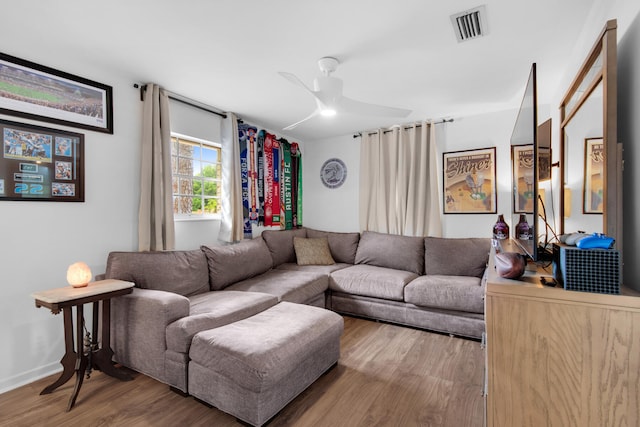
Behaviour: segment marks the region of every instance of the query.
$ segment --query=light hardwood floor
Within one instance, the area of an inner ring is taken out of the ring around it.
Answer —
[[[325,374],[270,421],[269,426],[412,426],[479,427],[483,425],[484,410],[482,392],[484,356],[479,342],[345,316],[345,330],[341,343],[341,355],[338,365]],[[49,395],[39,396],[40,391],[55,380],[58,374],[0,395],[0,426],[28,426],[51,425],[74,426],[240,426],[235,418],[203,404],[190,397],[184,398],[169,390],[167,386],[136,372],[134,380],[124,383],[95,371],[83,385],[74,408],[69,412],[64,412],[73,387],[73,379]]]

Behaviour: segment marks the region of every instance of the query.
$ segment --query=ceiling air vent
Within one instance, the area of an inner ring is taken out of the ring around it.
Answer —
[[[485,16],[486,12],[485,5],[450,16],[458,42],[461,42],[485,36],[488,32]]]

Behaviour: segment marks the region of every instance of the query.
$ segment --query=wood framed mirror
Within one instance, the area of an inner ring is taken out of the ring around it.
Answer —
[[[562,100],[560,107],[560,149],[561,157],[560,174],[561,178],[560,197],[560,234],[579,231],[604,233],[616,240],[615,248],[622,251],[622,148],[617,139],[617,20],[610,20],[606,24]]]

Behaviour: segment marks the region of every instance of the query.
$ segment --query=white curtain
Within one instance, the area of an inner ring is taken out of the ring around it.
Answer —
[[[168,95],[164,89],[154,84],[147,84],[144,94],[142,138],[140,198],[138,224],[139,251],[158,251],[175,249],[175,234],[173,213],[171,154],[171,143]]]
[[[440,184],[440,175],[434,124],[423,122],[407,126],[395,126],[386,130],[381,129],[375,132],[363,132],[361,147],[360,186],[360,229],[365,230],[412,236],[431,236],[440,237],[442,233],[441,202],[439,194]]]
[[[243,239],[243,225],[242,194],[240,164],[240,153],[237,116],[233,113],[227,113],[227,117],[222,124],[222,201],[221,205],[222,211],[222,221],[220,226],[219,239],[226,242],[236,242]]]

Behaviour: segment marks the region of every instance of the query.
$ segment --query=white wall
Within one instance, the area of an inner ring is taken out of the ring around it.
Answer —
[[[355,138],[351,135],[307,142],[301,145],[303,160],[303,225],[315,229],[346,232],[351,231],[359,231],[358,207],[360,156],[360,146],[361,138]],[[323,163],[330,158],[339,158],[345,163],[347,170],[347,178],[341,187],[333,189],[325,188],[320,179],[320,170]]]
[[[361,138],[354,138],[351,134],[345,136],[308,142],[303,146],[304,164],[304,225],[313,228],[338,231],[360,231],[358,213],[360,154]],[[440,168],[442,160],[442,152],[464,150],[496,146],[498,194],[498,213],[505,213],[505,219],[510,222],[511,203],[510,180],[511,169],[510,162],[510,138],[517,113],[516,109],[502,112],[455,118],[454,123],[436,124],[436,138],[438,142]],[[443,234],[447,237],[490,237],[498,215],[490,214],[456,215],[443,215]],[[320,181],[320,169],[325,160],[336,156],[344,161],[348,170],[347,181],[339,189],[326,189]],[[526,81],[528,70],[523,71],[523,86]]]
[[[108,252],[114,250],[131,250],[137,248],[137,220],[140,152],[139,148],[141,107],[138,91],[132,88],[133,78],[129,75],[116,74],[102,68],[93,67],[85,58],[61,58],[55,52],[31,50],[27,51],[4,52],[113,86],[114,112],[114,135],[72,128],[65,128],[85,134],[85,203],[25,202],[0,201],[0,213],[2,232],[0,239],[0,266],[2,273],[2,297],[0,301],[0,335],[4,343],[0,347],[0,392],[61,369],[59,362],[64,352],[62,315],[53,316],[48,309],[36,308],[30,293],[66,285],[66,269],[72,262],[85,261],[95,274],[103,272]],[[2,119],[33,123],[45,127],[60,128],[64,127],[2,115]]]
[[[454,122],[444,125],[443,139],[444,145],[439,146],[445,152],[496,147],[497,214],[449,214],[443,216],[443,231],[444,237],[491,237],[493,226],[497,219],[498,214],[503,214],[512,231],[515,224],[511,223],[512,198],[511,193],[511,158],[510,139],[518,112],[517,108],[513,110],[456,118]],[[528,76],[528,70],[523,70],[523,89]]]
[[[0,239],[0,265],[2,273],[2,286],[0,334],[4,342],[0,349],[0,393],[62,369],[59,362],[64,352],[62,315],[54,316],[45,308],[36,309],[30,293],[66,285],[66,269],[72,262],[85,261],[95,274],[105,272],[107,253],[117,250],[137,250],[137,220],[139,196],[139,176],[142,103],[133,83],[140,81],[140,77],[95,67],[84,58],[67,58],[61,63],[56,63],[56,56],[30,49],[30,57],[21,52],[4,52],[113,86],[114,112],[114,135],[72,128],[66,128],[85,135],[85,203],[21,202],[0,201],[0,217],[2,221],[2,233]],[[171,100],[172,131],[219,142],[220,131],[219,118],[211,114]],[[176,249],[195,249],[202,244],[217,245],[220,220],[176,221]],[[2,119],[31,123],[52,128],[66,127],[1,115]],[[88,305],[84,311],[90,328],[91,309]]]

